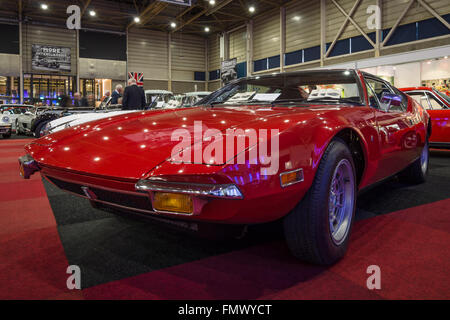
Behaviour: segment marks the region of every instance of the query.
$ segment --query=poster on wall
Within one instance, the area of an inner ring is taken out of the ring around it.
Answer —
[[[34,70],[51,71],[56,71],[71,72],[71,49],[67,47],[60,47],[45,45],[36,45],[32,44],[32,57],[31,55],[32,68]]]
[[[136,84],[141,87],[145,86],[144,85],[144,73],[132,72],[128,72],[128,80],[135,78],[134,79],[136,80]]]
[[[237,60],[235,57],[234,59],[222,61],[221,66],[221,78],[222,80],[225,84],[232,80],[237,79],[237,72],[236,70]]]
[[[158,0],[161,2],[166,2],[168,3],[182,5],[187,6],[191,6],[191,0]]]

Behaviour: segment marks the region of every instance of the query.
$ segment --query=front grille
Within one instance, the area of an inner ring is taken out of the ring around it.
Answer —
[[[153,211],[150,198],[146,195],[141,196],[137,195],[120,193],[121,192],[115,192],[99,188],[89,187],[90,190],[97,196],[97,200],[103,201],[109,203],[127,207],[132,208],[149,211]],[[52,177],[48,177],[48,179],[61,189],[71,192],[75,193],[82,196],[87,196],[84,192],[81,187],[84,185],[79,184],[65,181]]]

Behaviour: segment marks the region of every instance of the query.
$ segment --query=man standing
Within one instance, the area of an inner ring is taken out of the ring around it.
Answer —
[[[86,99],[81,97],[81,94],[78,92],[77,91],[74,95],[74,106],[77,107],[87,107],[88,105],[88,103]]]
[[[137,86],[135,78],[128,81],[129,86],[125,88],[123,96],[122,110],[138,110],[145,109],[146,104],[145,95],[143,88]]]
[[[119,98],[121,98],[122,97],[123,87],[122,85],[118,84],[115,89],[111,96],[111,104],[119,104]]]

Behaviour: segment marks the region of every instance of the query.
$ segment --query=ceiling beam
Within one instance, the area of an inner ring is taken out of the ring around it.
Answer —
[[[181,29],[197,19],[202,16],[207,12],[208,12],[208,9],[204,9],[189,19],[185,22],[175,28],[172,32],[173,33]]]
[[[87,0],[85,3],[85,4],[81,12],[81,16],[82,18],[84,14],[91,2],[91,0]]]
[[[214,7],[209,10],[206,14],[208,16],[212,14],[221,9],[233,1],[234,0],[225,0],[221,2]]]

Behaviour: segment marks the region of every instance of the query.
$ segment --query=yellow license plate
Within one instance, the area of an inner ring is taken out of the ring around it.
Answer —
[[[191,196],[183,194],[155,192],[154,197],[153,206],[155,210],[186,214],[190,214],[193,213],[193,201]]]

